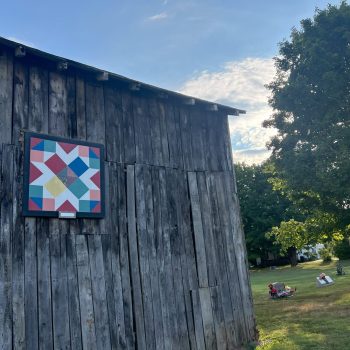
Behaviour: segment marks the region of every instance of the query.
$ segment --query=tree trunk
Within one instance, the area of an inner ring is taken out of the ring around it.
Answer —
[[[290,247],[288,250],[288,254],[290,261],[291,266],[294,267],[298,264],[297,257],[297,249],[294,247]]]

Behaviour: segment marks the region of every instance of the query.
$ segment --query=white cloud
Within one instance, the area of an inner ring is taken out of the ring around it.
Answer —
[[[261,149],[252,149],[236,151],[233,151],[233,158],[235,163],[243,163],[250,165],[254,164],[258,164],[265,160],[270,155],[270,151],[269,151],[265,148]]]
[[[167,18],[168,18],[168,14],[165,12],[164,12],[148,17],[147,20],[150,21],[158,21],[163,20]]]
[[[271,58],[247,58],[239,61],[233,61],[226,63],[220,71],[214,72],[203,71],[196,75],[185,83],[180,90],[181,93],[233,106],[238,108],[247,110],[247,114],[236,117],[229,117],[229,122],[234,158],[235,162],[244,161],[250,164],[255,163],[259,163],[268,157],[270,153],[265,146],[267,141],[275,134],[275,130],[263,128],[261,123],[271,115],[271,109],[268,105],[268,97],[269,93],[264,85],[272,81],[275,73],[275,69]]]

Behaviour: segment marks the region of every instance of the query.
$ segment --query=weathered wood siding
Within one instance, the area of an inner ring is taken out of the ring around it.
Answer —
[[[256,333],[243,235],[232,163],[227,116],[180,104],[175,101],[147,96],[114,86],[110,82],[100,83],[78,72],[57,72],[38,62],[15,58],[10,51],[1,50],[0,57],[0,284],[0,349],[167,349],[236,349],[256,338]],[[106,191],[106,216],[104,220],[81,219],[68,221],[44,218],[25,218],[21,216],[23,167],[22,129],[102,143],[105,147]]]

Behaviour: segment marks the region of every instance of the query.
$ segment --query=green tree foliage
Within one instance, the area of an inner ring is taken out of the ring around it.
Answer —
[[[279,55],[275,60],[277,71],[275,79],[268,87],[271,92],[270,104],[274,110],[273,116],[263,123],[265,127],[275,127],[279,134],[271,140],[269,146],[272,151],[271,159],[275,168],[275,186],[280,185],[299,206],[320,212],[335,214],[334,228],[341,229],[350,223],[350,63],[350,7],[345,1],[337,6],[329,6],[323,10],[317,10],[313,19],[302,20],[300,29],[293,29],[290,38],[280,44]]]
[[[253,261],[258,257],[267,258],[267,252],[279,252],[279,246],[273,244],[273,241],[265,236],[266,232],[270,231],[272,227],[278,225],[281,221],[289,218],[291,202],[286,198],[276,191],[273,191],[272,185],[268,181],[268,174],[264,172],[264,167],[261,165],[254,165],[250,166],[243,164],[237,164],[235,167],[239,197],[246,239],[249,260]]]
[[[349,259],[350,259],[350,243],[349,239],[345,239],[343,240],[338,242],[334,247],[334,255],[340,259],[340,260]]]
[[[269,238],[274,240],[276,244],[280,245],[281,252],[287,252],[292,246],[298,250],[300,250],[309,245],[314,245],[321,242],[323,243],[332,244],[329,242],[336,242],[340,241],[344,238],[343,233],[336,228],[336,218],[334,214],[331,214],[320,211],[315,211],[303,221],[297,221],[293,219],[286,221],[282,221],[279,225],[272,228],[266,235]]]

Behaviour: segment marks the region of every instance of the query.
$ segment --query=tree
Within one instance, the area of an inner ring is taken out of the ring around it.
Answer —
[[[304,223],[292,219],[288,221],[282,221],[279,227],[273,227],[271,231],[265,235],[269,238],[275,238],[275,243],[280,244],[281,248],[281,252],[288,253],[290,258],[290,262],[292,266],[297,266],[297,250],[300,250],[309,244],[309,240],[307,236],[307,231]]]
[[[255,261],[256,257],[267,258],[268,252],[275,253],[279,252],[279,246],[273,244],[273,239],[270,239],[265,236],[266,232],[270,231],[273,226],[279,225],[280,222],[289,218],[290,208],[291,202],[286,198],[277,192],[273,190],[272,186],[268,181],[268,174],[264,172],[264,165],[255,165],[249,166],[245,164],[236,164],[235,167],[239,197],[247,245],[248,257],[250,261]]]
[[[332,245],[336,242],[340,242],[344,237],[342,233],[338,231],[335,227],[336,218],[334,214],[325,213],[321,211],[315,211],[303,221],[297,221],[293,219],[286,221],[282,221],[279,225],[272,228],[266,235],[266,237],[274,240],[275,244],[279,245],[282,253],[288,253],[292,267],[297,265],[297,251],[307,246],[314,245],[320,242]]]
[[[277,176],[294,201],[307,201],[309,210],[313,209],[337,215],[335,225],[339,230],[350,223],[350,183],[349,178],[350,168],[350,7],[344,0],[339,6],[329,6],[323,10],[316,10],[314,18],[301,21],[301,28],[292,30],[290,39],[280,43],[279,56],[275,58],[277,73],[274,80],[268,87],[271,92],[270,104],[274,110],[272,117],[264,122],[264,126],[277,128],[278,133],[269,144],[272,153],[271,160],[274,164]]]

